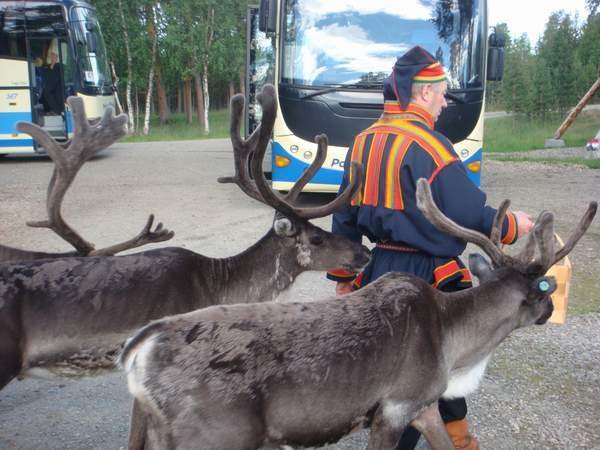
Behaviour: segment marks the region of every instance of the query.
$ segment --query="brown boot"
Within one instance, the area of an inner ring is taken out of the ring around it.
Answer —
[[[479,450],[479,445],[478,440],[468,431],[468,423],[466,419],[452,421],[445,424],[449,435],[454,445],[455,449],[460,450]]]

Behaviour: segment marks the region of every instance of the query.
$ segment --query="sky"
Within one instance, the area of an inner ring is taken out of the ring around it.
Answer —
[[[508,26],[511,36],[518,36],[526,32],[534,46],[542,35],[549,16],[554,12],[560,10],[564,10],[569,13],[579,13],[579,24],[584,21],[588,14],[585,8],[585,0],[488,0],[488,24],[491,26],[497,23],[506,22]]]

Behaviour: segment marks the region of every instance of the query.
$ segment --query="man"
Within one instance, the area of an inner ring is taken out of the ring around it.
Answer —
[[[417,46],[398,59],[390,76],[384,83],[384,113],[373,125],[356,136],[347,155],[342,190],[348,182],[350,161],[360,161],[366,169],[364,186],[359,198],[346,208],[334,214],[332,232],[360,241],[363,235],[376,244],[370,264],[358,275],[341,270],[330,271],[327,278],[337,281],[336,294],[343,295],[366,285],[385,273],[392,271],[408,272],[417,275],[442,291],[455,291],[471,287],[471,274],[458,257],[465,250],[466,242],[440,232],[428,222],[415,205],[416,180],[426,178],[430,184],[434,200],[444,214],[462,226],[479,231],[489,236],[496,210],[485,205],[486,195],[470,181],[460,160],[448,139],[433,129],[434,124],[447,104],[445,98],[447,87],[446,76],[442,67],[426,50]],[[462,398],[449,401],[440,400],[440,411],[456,449],[478,449],[478,440],[469,433],[466,418],[466,402]],[[511,244],[532,228],[533,224],[525,212],[507,212],[502,231],[502,243]],[[398,448],[403,450],[415,448],[420,433],[410,427],[403,435]]]

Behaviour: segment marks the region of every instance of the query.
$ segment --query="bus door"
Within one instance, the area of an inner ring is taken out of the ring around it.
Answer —
[[[265,32],[259,30],[259,9],[256,7],[249,7],[247,13],[247,58],[246,85],[245,94],[246,98],[245,119],[245,127],[246,135],[250,135],[259,124],[262,117],[262,110],[257,99],[257,95],[265,84],[270,84],[275,85],[275,46],[274,37],[267,36]],[[268,149],[263,162],[263,170],[268,173],[272,172],[271,160],[272,158],[270,149]]]
[[[0,2],[0,154],[24,152],[30,152],[32,148],[32,138],[28,135],[17,132],[15,126],[18,121],[32,121],[31,111],[30,88],[25,33],[23,2]]]
[[[67,139],[65,103],[67,95],[66,82],[70,80],[69,57],[71,53],[68,44],[65,19],[63,13],[63,8],[59,5],[50,5],[32,2],[25,2],[25,16],[27,47],[27,56],[29,68],[29,79],[31,90],[32,120],[47,131],[51,136],[60,141]]]

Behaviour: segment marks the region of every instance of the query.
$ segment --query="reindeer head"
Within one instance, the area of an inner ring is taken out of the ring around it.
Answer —
[[[303,188],[321,167],[326,158],[327,150],[327,138],[324,134],[315,137],[318,147],[315,159],[286,195],[282,196],[270,188],[262,170],[262,162],[271,137],[277,110],[274,87],[267,84],[258,96],[263,112],[261,123],[247,140],[240,137],[241,118],[244,106],[244,96],[239,94],[231,99],[231,114],[230,135],[234,151],[235,173],[234,177],[221,177],[218,181],[222,183],[235,183],[250,197],[275,209],[275,216],[272,230],[281,240],[281,246],[297,248],[296,262],[305,270],[327,270],[338,267],[343,267],[349,270],[358,271],[368,263],[370,256],[369,250],[360,244],[332,234],[310,223],[309,219],[327,216],[351,200],[360,187],[363,176],[363,167],[358,163],[352,162],[353,181],[332,201],[325,205],[314,207],[299,207],[294,204]]]
[[[567,255],[583,235],[592,222],[597,210],[597,202],[591,202],[575,230],[566,242],[559,250],[555,252],[554,218],[552,213],[544,211],[539,215],[533,230],[529,235],[524,248],[516,257],[510,256],[502,251],[500,240],[502,224],[510,203],[508,199],[503,201],[494,219],[490,238],[476,231],[464,228],[449,219],[438,209],[433,200],[428,182],[424,178],[417,181],[417,203],[420,210],[430,222],[440,230],[478,246],[489,256],[491,264],[480,255],[469,255],[469,265],[474,275],[478,277],[481,283],[500,282],[509,294],[505,302],[511,300],[519,305],[520,310],[518,326],[545,323],[552,314],[553,308],[550,296],[556,289],[556,282],[553,277],[545,276],[549,268]]]

